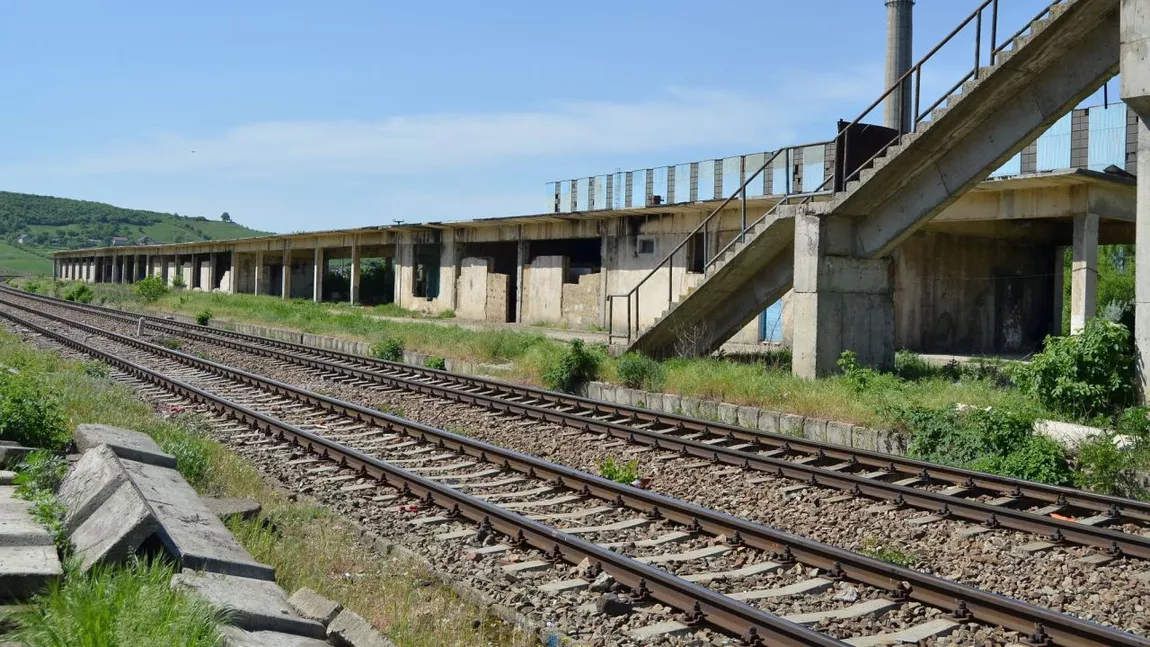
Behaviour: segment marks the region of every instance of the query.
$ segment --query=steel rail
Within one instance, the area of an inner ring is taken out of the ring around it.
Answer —
[[[653,517],[669,519],[698,531],[726,535],[733,542],[773,553],[782,564],[796,561],[828,571],[830,577],[852,580],[887,590],[895,600],[916,601],[949,611],[957,618],[976,620],[1020,632],[1033,632],[1032,637],[1047,637],[1057,645],[1136,645],[1150,647],[1150,640],[1059,613],[862,555],[649,491],[626,486],[584,472],[320,394],[171,349],[15,305],[21,310],[91,332],[278,395],[286,396],[362,422],[428,442],[579,491],[586,495],[638,510]],[[116,366],[135,365],[0,310],[1,316],[90,354],[96,354]],[[323,455],[347,460],[339,454],[343,446],[300,429],[306,440],[324,447]],[[684,610],[684,599],[667,603]],[[717,624],[708,615],[708,606],[700,606],[708,621]],[[547,528],[544,542],[557,531]],[[348,466],[359,470],[362,463],[347,462]],[[206,397],[219,398],[196,389]]]
[[[578,564],[586,558],[632,590],[685,612],[688,623],[706,622],[738,635],[759,640],[759,644],[841,646],[845,643],[673,575],[667,572],[561,531],[411,472],[242,405],[6,313],[0,312],[1,316],[74,349],[96,357],[130,375],[143,379],[196,402],[206,405],[252,427],[336,462],[382,484],[421,498],[426,505],[434,505],[447,510],[447,516],[466,518],[511,538],[509,543],[518,548],[529,545],[545,552],[548,560]]]
[[[813,440],[743,428],[734,425],[593,400],[485,378],[474,377],[225,330],[144,315],[153,327],[180,328],[179,334],[208,343],[213,343],[311,368],[338,371],[354,377],[435,396],[450,398],[489,408],[636,441],[660,439],[666,447],[677,438],[668,434],[635,427],[648,422],[686,431],[698,431],[756,445],[758,449],[776,450],[822,457],[826,461],[850,462],[861,468],[887,471],[891,474],[949,483],[976,491],[993,492],[1022,501],[1027,500],[1150,523],[1150,503],[1001,476]],[[459,383],[460,387],[502,390],[508,395],[460,391],[455,388],[307,358],[304,353]],[[133,323],[141,317],[98,306],[79,305],[41,296],[16,292],[18,296],[83,310]],[[561,411],[523,402],[508,402],[507,397],[521,397],[549,403],[557,407],[577,407],[587,412]],[[707,458],[713,453],[732,456],[731,463],[740,463],[747,453],[707,444]],[[890,486],[892,495],[880,498],[895,499],[907,489],[877,479],[864,479],[873,487]],[[620,416],[640,421],[631,424],[598,420],[594,416]],[[956,497],[932,500],[924,509],[937,510]],[[805,480],[822,472],[803,471],[799,476]],[[294,351],[290,353],[261,348],[258,344]],[[218,337],[227,337],[255,342],[229,341]],[[990,517],[980,516],[973,521],[988,522]],[[1092,545],[1110,548],[1109,541]],[[784,459],[782,464],[797,465]],[[1053,533],[1053,525],[1044,532]],[[1004,506],[991,506],[1002,511]],[[853,490],[852,482],[845,489]]]

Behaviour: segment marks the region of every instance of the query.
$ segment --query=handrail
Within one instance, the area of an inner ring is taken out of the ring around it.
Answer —
[[[1033,24],[1067,0],[1055,0],[1040,11],[1018,31],[999,45],[998,35],[999,0],[983,0],[976,8],[853,120],[836,133],[834,141],[842,141],[842,150],[835,163],[842,165],[844,186],[899,141],[904,134],[914,131],[927,115],[948,99],[965,83],[972,78],[977,79],[981,71],[982,51],[983,11],[990,9],[990,36],[989,57],[991,66],[996,63],[998,55],[1019,36],[1033,28]],[[912,93],[914,107],[911,124],[900,123],[898,135],[882,146],[865,161],[853,169],[848,169],[849,132],[855,128],[889,97],[912,79],[914,80]],[[920,111],[922,73],[926,63],[973,22],[975,26],[973,68],[924,111]],[[782,152],[790,149],[780,149],[734,192],[627,293],[608,295],[608,340],[614,339],[614,299],[627,297],[627,325],[625,337],[629,344],[631,340],[631,298],[635,297],[635,326],[637,334],[639,328],[638,289],[666,265],[670,269],[671,258],[689,242],[691,238],[708,224],[718,212],[737,197],[742,196],[745,205],[747,186]],[[704,272],[724,253],[737,242],[743,240],[748,230],[756,226],[794,196],[804,195],[803,205],[813,199],[836,174],[831,174],[814,192],[785,195],[751,225],[747,225],[744,217],[743,230],[705,264]],[[673,279],[668,278],[668,306],[672,303]]]

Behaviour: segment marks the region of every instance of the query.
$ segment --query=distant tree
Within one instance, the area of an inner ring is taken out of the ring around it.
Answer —
[[[220,217],[221,221],[230,223],[233,222],[231,217],[229,213],[227,212],[223,212]]]

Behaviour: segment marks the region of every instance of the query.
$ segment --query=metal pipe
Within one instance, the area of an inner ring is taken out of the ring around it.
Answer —
[[[899,83],[910,69],[912,64],[913,22],[913,10],[914,0],[886,0],[887,14],[887,43],[885,85],[890,88]],[[884,125],[903,133],[908,131],[911,123],[910,98],[909,84],[904,81],[886,99],[884,109]]]

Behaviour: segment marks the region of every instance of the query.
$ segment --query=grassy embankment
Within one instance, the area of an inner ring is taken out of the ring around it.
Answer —
[[[255,469],[205,434],[203,420],[191,414],[162,419],[128,389],[106,379],[104,365],[63,360],[54,354],[33,349],[11,334],[0,331],[0,365],[17,368],[21,374],[0,379],[0,409],[46,403],[49,410],[20,418],[46,420],[45,443],[66,443],[67,431],[82,423],[103,423],[139,430],[151,435],[167,451],[177,456],[179,470],[204,495],[254,498],[264,506],[263,519],[235,524],[234,531],[255,558],[276,567],[280,584],[289,592],[306,585],[358,612],[401,645],[531,645],[532,639],[504,624],[483,619],[482,611],[461,601],[450,589],[437,585],[427,586],[428,576],[418,565],[379,556],[363,546],[350,523],[323,507],[289,500],[266,484]],[[61,587],[48,592],[29,616],[22,618],[30,645],[150,644],[215,645],[214,620],[182,596],[167,596],[165,565],[138,565],[82,576],[72,573]],[[12,426],[7,434],[16,438],[23,432]],[[93,631],[104,632],[84,638],[77,631]]]

